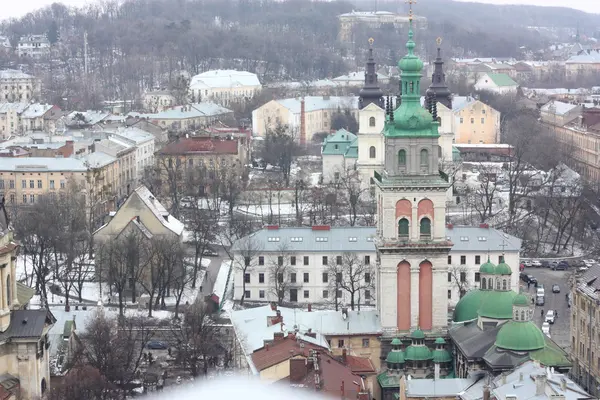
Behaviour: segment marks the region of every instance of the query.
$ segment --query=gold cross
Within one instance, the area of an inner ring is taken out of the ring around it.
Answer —
[[[417,1],[415,0],[405,0],[405,3],[409,4],[409,19],[412,20],[413,18],[413,14],[412,5],[417,3]]]

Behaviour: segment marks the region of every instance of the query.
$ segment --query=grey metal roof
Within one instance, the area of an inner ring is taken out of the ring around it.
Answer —
[[[85,172],[87,168],[82,160],[74,158],[62,158],[42,157],[20,158],[13,158],[7,157],[2,160],[0,167],[1,171],[35,172],[56,171]]]
[[[449,226],[446,230],[447,237],[454,245],[451,251],[472,251],[483,252],[499,250],[510,251],[520,251],[522,242],[520,239],[493,228],[489,228],[473,226],[458,226],[454,225],[451,229]],[[468,240],[463,239],[468,237]]]
[[[466,357],[470,359],[479,359],[483,358],[489,348],[493,346],[498,332],[501,329],[502,325],[497,326],[491,329],[481,330],[477,325],[477,321],[470,321],[463,324],[458,324],[450,327],[449,334],[452,339]]]
[[[455,379],[415,379],[407,380],[406,385],[407,397],[453,397],[466,390],[471,386],[477,382],[472,378],[463,379],[457,378]]]
[[[578,281],[577,290],[588,296],[594,299],[598,299],[599,297],[598,293],[600,290],[600,264],[593,264],[583,275]]]
[[[16,310],[11,313],[11,322],[8,329],[4,332],[0,333],[0,342],[16,338],[38,338],[42,335],[47,319],[53,323],[55,320],[50,311],[44,310]]]

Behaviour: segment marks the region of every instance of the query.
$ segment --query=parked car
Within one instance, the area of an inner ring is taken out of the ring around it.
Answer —
[[[539,287],[541,288],[537,288],[536,296],[537,294],[538,298],[539,296],[544,297],[545,293],[545,291],[543,287]]]
[[[536,305],[541,306],[543,306],[545,303],[545,297],[543,296],[536,296]]]
[[[537,284],[537,280],[534,276],[530,275],[527,275],[527,283],[532,284]]]
[[[543,260],[541,261],[542,267],[547,268],[551,267],[550,266],[550,262],[546,260]]]
[[[532,266],[538,268],[542,267],[542,265],[541,261],[537,260],[533,260],[535,261],[532,261]]]
[[[549,310],[546,315],[545,318],[545,322],[547,322],[551,324],[554,324],[556,316],[555,315],[554,310]]]
[[[146,347],[149,349],[156,350],[166,350],[168,347],[166,343],[159,341],[149,341]]]
[[[218,252],[214,250],[214,249],[210,247],[206,247],[206,248],[203,253],[204,256],[212,257],[216,257],[219,256]]]
[[[552,287],[552,292],[555,293],[560,293],[560,286],[558,284],[554,284]]]
[[[542,325],[542,331],[545,335],[549,336],[550,332],[550,326],[548,322],[544,322]]]
[[[531,267],[533,266],[533,262],[531,260],[528,260],[524,261],[525,268],[526,267]]]
[[[528,274],[523,272],[521,272],[520,275],[520,279],[525,282],[528,282]]]
[[[568,269],[569,265],[566,261],[562,260],[554,267],[553,266],[553,270],[564,270]]]
[[[555,269],[558,264],[558,261],[552,261],[549,266],[550,268]]]

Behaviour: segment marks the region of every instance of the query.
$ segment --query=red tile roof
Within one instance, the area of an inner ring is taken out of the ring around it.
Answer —
[[[346,355],[346,365],[351,368],[352,372],[359,374],[366,374],[375,373],[376,371],[370,359],[351,355]]]
[[[196,138],[182,138],[168,144],[160,150],[159,154],[166,155],[186,155],[199,153],[212,154],[238,154],[238,142],[236,139],[232,140],[223,140],[212,138],[198,137]]]
[[[255,351],[252,355],[252,360],[257,370],[260,371],[287,360],[296,355],[303,355],[307,358],[310,350],[321,350],[325,351],[326,349],[317,345],[300,340],[296,340],[295,335],[289,333],[288,336],[278,341],[275,341]]]

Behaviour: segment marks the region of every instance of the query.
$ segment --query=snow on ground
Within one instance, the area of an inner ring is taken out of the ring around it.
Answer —
[[[322,173],[320,172],[314,172],[316,173],[311,173],[310,178],[310,185],[313,186],[318,186],[321,179]]]
[[[295,215],[296,210],[294,205],[290,203],[281,203],[273,202],[271,206],[267,204],[261,205],[248,205],[240,206],[235,209],[236,212],[250,216],[265,218],[270,215],[272,209],[272,214],[276,220],[278,216],[286,216]]]

